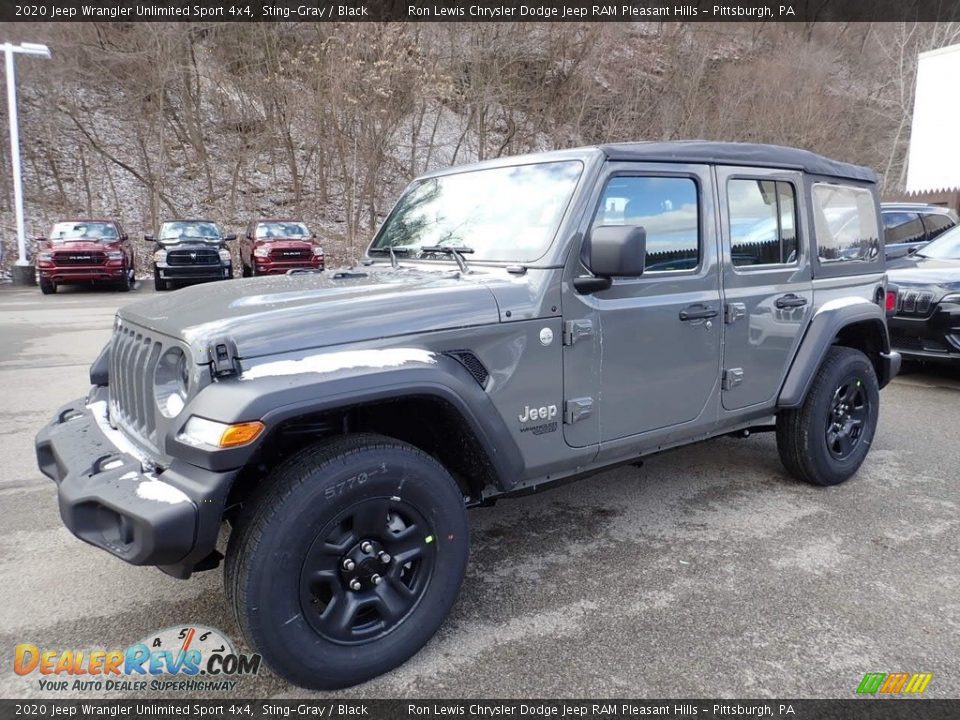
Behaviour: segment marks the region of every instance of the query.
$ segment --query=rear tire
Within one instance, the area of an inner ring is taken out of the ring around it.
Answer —
[[[415,447],[380,435],[342,436],[310,447],[277,467],[245,504],[229,541],[224,573],[225,592],[245,638],[278,675],[304,688],[329,690],[352,686],[393,669],[415,654],[437,631],[457,597],[467,563],[469,539],[463,496],[452,477],[438,462]]]
[[[879,389],[874,367],[867,356],[855,349],[835,345],[828,353],[817,373],[802,406],[798,409],[781,411],[777,418],[777,445],[781,460],[788,471],[796,478],[815,485],[828,486],[840,484],[856,473],[865,458],[874,437],[879,409]]]
[[[39,286],[42,294],[46,295],[55,294],[57,291],[57,287],[56,283],[50,280],[45,279],[41,278],[39,281]]]

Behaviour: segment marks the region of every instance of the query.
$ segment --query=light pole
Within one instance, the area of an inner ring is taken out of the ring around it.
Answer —
[[[18,241],[18,259],[14,267],[13,276],[14,282],[18,284],[32,284],[33,270],[26,256],[26,244],[21,173],[18,119],[16,97],[16,84],[14,58],[15,53],[51,58],[50,50],[46,45],[33,43],[23,43],[16,45],[6,42],[1,45],[5,58],[9,127],[16,224]]]

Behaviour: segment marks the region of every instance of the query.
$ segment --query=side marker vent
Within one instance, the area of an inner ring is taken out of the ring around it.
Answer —
[[[448,356],[456,360],[465,367],[481,387],[485,387],[489,378],[489,373],[483,364],[472,351],[466,350],[454,350],[444,353]]]

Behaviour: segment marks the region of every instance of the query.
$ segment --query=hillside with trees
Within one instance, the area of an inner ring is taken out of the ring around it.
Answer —
[[[59,23],[7,25],[8,40],[47,43],[54,59],[18,61],[24,174],[29,233],[36,236],[58,217],[117,216],[137,236],[173,216],[208,216],[235,232],[254,216],[302,217],[319,233],[335,261],[355,258],[399,192],[412,177],[433,168],[499,156],[610,141],[696,138],[790,144],[877,169],[888,197],[903,189],[917,52],[960,41],[960,26],[945,24],[528,23],[346,24]],[[6,267],[16,258],[9,172],[0,172],[0,227]],[[3,139],[0,163],[9,168],[9,148]]]

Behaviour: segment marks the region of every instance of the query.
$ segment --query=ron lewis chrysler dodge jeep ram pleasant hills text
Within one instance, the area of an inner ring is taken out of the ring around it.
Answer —
[[[202,285],[135,303],[117,312],[112,339],[91,367],[89,394],[61,408],[35,441],[39,467],[57,483],[61,519],[76,536],[132,564],[154,565],[181,579],[219,565],[218,532],[229,523],[224,569],[226,595],[246,639],[282,677],[306,688],[339,688],[388,672],[414,654],[439,628],[458,594],[469,554],[467,508],[581,476],[672,447],[751,429],[775,429],[780,457],[792,476],[817,485],[841,484],[858,470],[875,436],[881,390],[898,371],[901,358],[890,349],[884,304],[887,287],[874,172],[791,148],[703,142],[617,144],[508,158],[431,173],[414,181],[402,194],[355,268]]]

